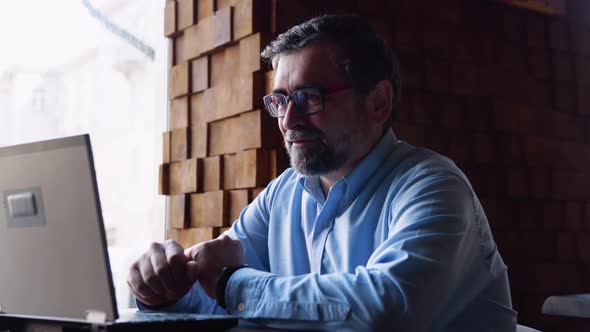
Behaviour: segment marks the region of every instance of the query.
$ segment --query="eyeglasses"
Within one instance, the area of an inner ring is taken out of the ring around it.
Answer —
[[[327,95],[350,89],[352,89],[352,85],[346,85],[328,88],[318,87],[308,87],[299,89],[292,92],[289,96],[279,93],[274,93],[264,96],[263,99],[265,105],[271,116],[277,118],[286,116],[289,101],[294,101],[296,110],[302,114],[308,115],[320,112],[324,109],[324,100]]]

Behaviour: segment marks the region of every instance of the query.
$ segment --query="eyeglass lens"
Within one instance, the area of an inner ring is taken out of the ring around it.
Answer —
[[[266,102],[268,107],[272,108],[272,111],[279,116],[284,116],[286,113],[289,99],[293,100],[298,110],[305,114],[309,114],[321,111],[323,106],[322,95],[320,91],[316,89],[301,89],[293,92],[290,98],[281,94],[273,94],[269,95]]]

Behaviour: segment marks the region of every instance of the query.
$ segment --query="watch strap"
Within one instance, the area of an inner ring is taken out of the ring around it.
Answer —
[[[234,273],[238,270],[249,266],[246,264],[242,264],[244,265],[240,265],[229,267],[224,267],[221,272],[216,286],[216,299],[218,303],[222,308],[226,309],[225,297],[225,293],[229,280]]]

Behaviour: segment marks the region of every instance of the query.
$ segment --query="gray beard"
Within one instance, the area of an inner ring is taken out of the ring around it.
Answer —
[[[319,176],[328,174],[340,168],[349,160],[351,147],[350,136],[345,136],[342,140],[331,146],[323,139],[320,147],[313,149],[294,148],[292,145],[290,147],[285,141],[285,146],[289,155],[291,166],[300,174],[306,176]]]

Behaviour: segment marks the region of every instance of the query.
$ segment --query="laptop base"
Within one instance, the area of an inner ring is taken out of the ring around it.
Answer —
[[[172,321],[168,320],[155,321],[153,320],[146,320],[118,322],[96,323],[51,320],[31,318],[13,317],[0,315],[0,332],[100,332],[149,332],[166,331],[185,332],[208,331],[226,331],[236,326],[238,322],[238,318],[222,317],[204,317],[203,319],[179,320]]]

